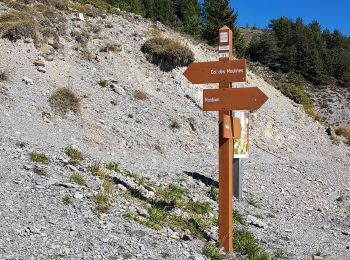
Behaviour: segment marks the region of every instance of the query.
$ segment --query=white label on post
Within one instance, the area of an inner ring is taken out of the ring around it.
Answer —
[[[219,46],[219,51],[229,51],[229,47],[231,46],[227,45],[222,45],[224,46]]]
[[[228,43],[228,37],[229,33],[227,32],[221,32],[220,35],[220,43]]]
[[[229,53],[219,53],[219,58],[229,58]]]

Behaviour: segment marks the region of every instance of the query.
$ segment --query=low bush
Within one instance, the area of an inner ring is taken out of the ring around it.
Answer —
[[[71,112],[76,113],[80,112],[81,107],[80,103],[80,99],[70,88],[66,87],[60,87],[53,92],[49,99],[50,106],[52,107],[54,111],[62,115],[64,115],[69,111],[73,111]]]
[[[336,134],[339,135],[340,135],[346,138],[348,146],[349,144],[350,146],[350,125],[343,125],[338,127],[337,127],[335,131]]]
[[[180,42],[172,39],[161,37],[154,37],[149,39],[142,45],[141,50],[152,63],[159,65],[161,70],[166,71],[170,71],[175,68],[188,65],[194,61],[194,54],[190,48],[184,45]]]
[[[30,12],[24,11],[18,11],[12,10],[14,11],[8,11],[0,15],[0,32],[2,38],[6,38],[12,41],[18,40],[22,38],[31,38],[38,41],[38,29],[39,25],[33,18]]]

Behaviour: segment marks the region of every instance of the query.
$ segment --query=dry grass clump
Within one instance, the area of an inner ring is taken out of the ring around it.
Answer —
[[[145,53],[150,61],[151,62],[160,66],[161,70],[166,71],[170,71],[177,67],[184,66],[188,65],[194,61],[194,54],[190,48],[184,45],[180,42],[172,39],[161,37],[154,37],[147,40],[141,47],[141,51]]]
[[[112,52],[116,53],[121,52],[122,49],[120,44],[114,43],[107,43],[105,47],[101,48],[101,52]]]
[[[38,41],[38,29],[39,25],[33,18],[30,12],[22,11],[9,11],[0,15],[0,32],[2,38],[6,38],[12,41],[16,41],[22,38],[31,38]]]
[[[80,99],[70,88],[66,87],[60,87],[53,92],[49,99],[50,106],[57,112],[62,115],[64,115],[69,111],[73,111],[71,112],[76,113],[80,112],[81,107],[80,103]]]
[[[6,72],[4,71],[0,71],[0,81],[7,81],[8,80],[8,76]]]
[[[6,38],[12,41],[16,41],[23,38],[32,38],[36,47],[40,47],[40,43],[44,43],[47,39],[53,37],[57,43],[60,35],[66,35],[66,21],[62,12],[56,10],[61,9],[66,10],[65,4],[65,0],[58,1],[50,0],[43,0],[30,5],[25,2],[27,1],[12,1],[9,0],[5,1],[7,5],[16,10],[10,10],[5,12],[0,15],[0,33],[2,38]]]
[[[147,99],[147,95],[144,91],[138,90],[134,91],[134,95],[133,93],[135,99],[140,100],[145,100]]]
[[[350,125],[343,125],[336,128],[335,133],[338,135],[340,135],[346,138],[348,146],[349,144],[350,146]]]

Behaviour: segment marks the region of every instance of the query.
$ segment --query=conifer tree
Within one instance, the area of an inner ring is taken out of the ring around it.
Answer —
[[[155,19],[154,10],[154,0],[143,0],[143,4],[145,8],[145,16],[148,18],[153,19],[151,20]]]
[[[201,10],[201,7],[198,1],[199,0],[188,0],[184,7],[183,29],[185,32],[194,36],[200,36],[202,32]]]
[[[238,15],[229,5],[229,0],[205,0],[204,3],[204,15],[203,13],[204,19],[204,24],[203,37],[208,43],[212,45],[218,43],[218,30],[225,25],[231,29],[233,33],[233,43],[236,50],[242,45],[242,39],[239,32],[238,28],[236,27],[236,23]]]
[[[176,17],[174,11],[173,7],[172,2],[171,0],[157,0],[155,1],[154,2],[154,11],[153,9],[155,19],[166,25],[170,25],[174,24],[176,19],[174,18]]]

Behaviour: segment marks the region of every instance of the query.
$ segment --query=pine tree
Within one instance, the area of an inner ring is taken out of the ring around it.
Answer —
[[[154,0],[143,0],[143,4],[145,8],[145,16],[148,18],[153,19],[151,20],[155,19],[154,10]]]
[[[173,25],[175,22],[176,18],[172,4],[172,1],[170,0],[158,0],[154,1],[154,10],[153,10],[156,21],[157,20],[164,24],[169,25]]]
[[[198,1],[199,0],[188,0],[184,7],[183,29],[183,30],[190,35],[196,36],[200,36],[202,32],[202,26],[201,15],[200,10],[201,12],[201,7]]]
[[[238,28],[236,27],[236,23],[238,15],[234,10],[230,8],[228,0],[204,0],[204,26],[203,37],[209,44],[213,45],[218,42],[218,30],[225,25],[231,29],[233,33],[233,44],[236,51],[242,44],[242,39],[239,32]]]

